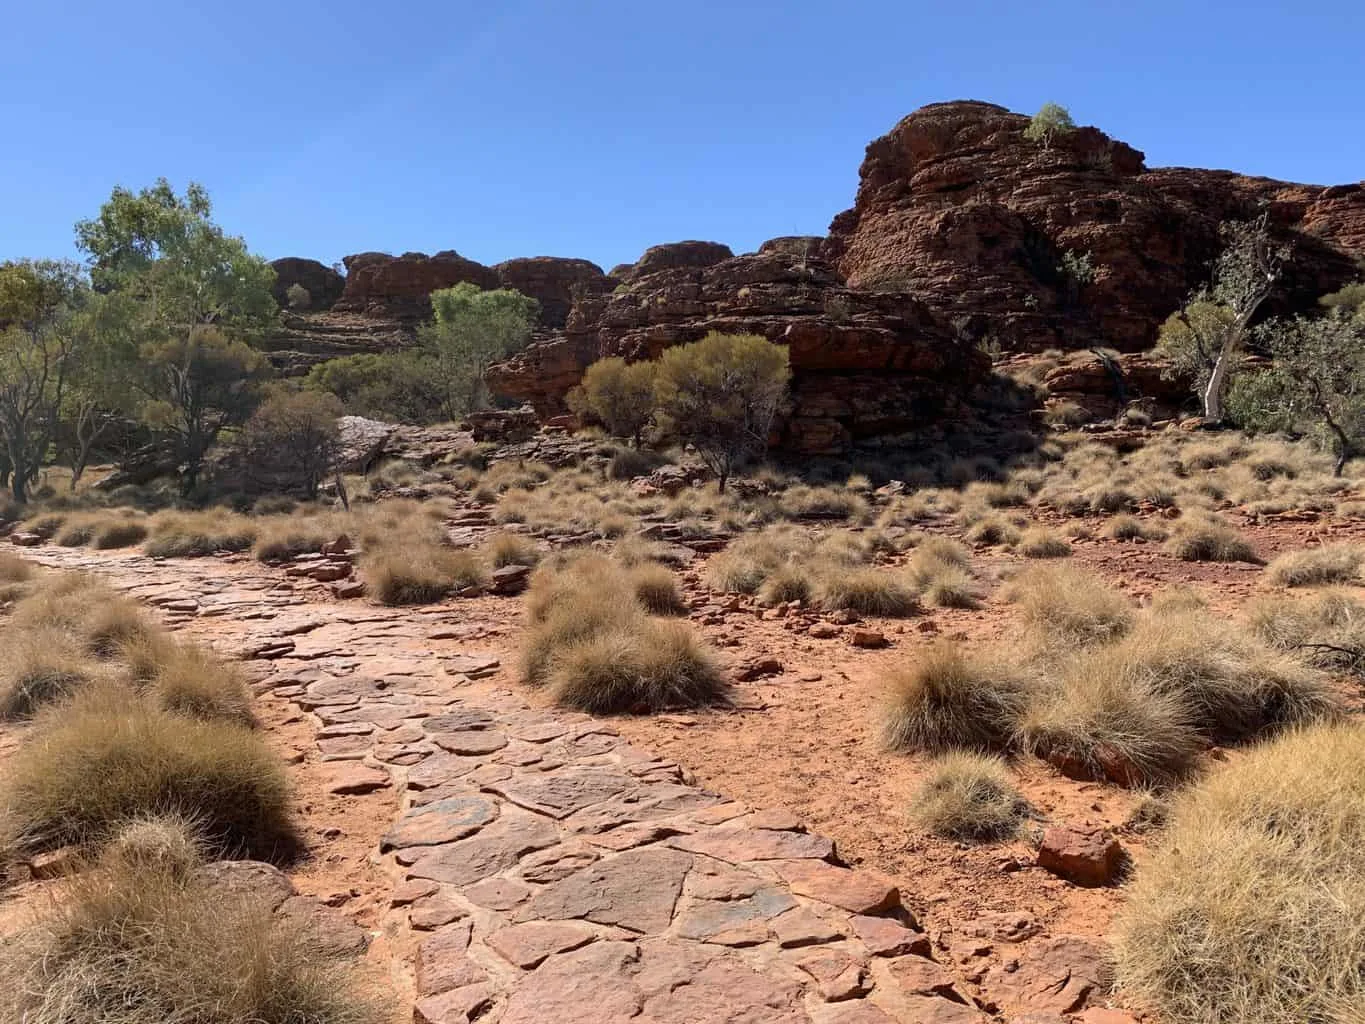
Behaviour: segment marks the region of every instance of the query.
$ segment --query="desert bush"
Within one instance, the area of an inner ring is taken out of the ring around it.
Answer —
[[[540,552],[534,543],[523,535],[506,532],[500,532],[487,538],[482,548],[494,569],[512,565],[534,566],[540,559]]]
[[[307,926],[278,917],[264,898],[227,898],[198,867],[200,853],[185,826],[153,820],[135,823],[117,837],[93,868],[67,880],[43,915],[0,953],[0,1012],[6,1019],[38,1024],[378,1024],[386,1018],[377,1000],[359,993],[350,963],[323,953]]]
[[[756,335],[729,335],[713,333],[700,341],[666,348],[659,358],[655,379],[655,407],[666,428],[691,445],[718,478],[722,493],[732,472],[747,459],[765,450],[773,421],[784,403],[791,375],[787,348]]]
[[[439,545],[422,545],[406,543],[398,538],[392,546],[381,546],[363,553],[360,565],[367,592],[382,604],[396,606],[437,602],[455,591],[486,585],[488,572],[478,557],[471,551],[454,549]]]
[[[4,786],[5,825],[14,847],[33,850],[104,842],[128,821],[154,814],[177,814],[199,822],[211,850],[275,861],[293,854],[297,842],[289,811],[289,790],[280,759],[262,738],[240,725],[217,721],[204,721],[155,709],[122,686],[87,686],[62,706],[46,709],[36,718],[33,736],[14,754]]]
[[[1022,620],[1043,649],[1062,651],[1110,642],[1130,631],[1134,621],[1134,610],[1128,599],[1090,574],[1070,566],[1031,567],[1015,577],[1006,593],[1007,598],[1018,606]]]
[[[1266,575],[1269,582],[1285,587],[1305,587],[1329,584],[1347,584],[1356,582],[1359,578],[1361,565],[1365,560],[1365,548],[1353,544],[1339,543],[1286,553],[1275,558],[1269,565]]]
[[[650,474],[663,463],[662,459],[654,453],[634,448],[621,448],[614,452],[608,465],[607,472],[608,479],[618,481],[626,481]]]
[[[1107,521],[1103,529],[1103,535],[1113,540],[1124,541],[1142,540],[1149,541],[1165,540],[1168,535],[1167,531],[1158,523],[1146,521],[1130,514],[1120,514],[1114,516]]]
[[[247,476],[265,485],[298,492],[310,500],[316,497],[320,484],[332,468],[340,443],[337,421],[344,411],[341,400],[334,395],[312,390],[294,392],[279,391],[262,403],[244,425],[237,440]]]
[[[547,690],[556,704],[593,713],[636,712],[711,704],[723,699],[729,685],[712,654],[687,623],[643,617],[633,622],[626,620],[570,644],[554,654],[548,667]]]
[[[24,520],[19,527],[20,532],[34,533],[45,540],[51,540],[58,532],[65,523],[69,513],[65,512],[43,512]]]
[[[1051,559],[1069,557],[1072,552],[1070,544],[1056,533],[1041,527],[1034,527],[1024,532],[1017,546],[1018,552],[1028,559]]]
[[[1249,625],[1256,636],[1274,648],[1291,653],[1309,663],[1322,669],[1359,675],[1365,674],[1365,605],[1345,590],[1327,589],[1307,596],[1288,599],[1280,596],[1259,598],[1248,609]]]
[[[137,604],[121,596],[94,577],[79,573],[65,573],[46,577],[14,608],[9,629],[13,635],[47,633],[60,637],[81,653],[101,658],[116,657],[125,645],[154,634],[158,630]]]
[[[666,567],[653,563],[636,566],[627,570],[627,578],[631,589],[638,602],[651,614],[670,616],[687,615],[688,607],[679,588],[675,575]]]
[[[225,552],[240,552],[250,548],[256,538],[257,526],[250,518],[222,509],[214,509],[197,512],[166,511],[156,514],[150,521],[149,538],[144,546],[145,553],[156,558],[183,557],[199,557]]]
[[[970,574],[971,554],[965,546],[956,541],[943,537],[929,537],[917,545],[907,563],[907,571],[913,585],[922,589],[927,588],[942,574],[953,570]]]
[[[1358,721],[1304,729],[1260,747],[1176,797],[1163,841],[1139,865],[1117,923],[1115,949],[1120,987],[1134,1000],[1167,1020],[1206,1024],[1294,1024],[1365,1019],[1365,974],[1361,971],[1360,950],[1365,947],[1365,757],[1365,730]]]
[[[1184,561],[1236,562],[1262,563],[1251,544],[1234,529],[1223,521],[1212,517],[1191,517],[1178,520],[1165,549],[1168,553]]]
[[[1178,585],[1164,588],[1153,594],[1148,608],[1152,615],[1186,615],[1207,610],[1209,604],[1200,593],[1188,586]]]
[[[595,362],[587,368],[579,385],[570,391],[568,401],[570,409],[582,417],[602,424],[613,436],[630,439],[638,446],[642,435],[653,418],[656,364],[649,361],[629,363],[619,357],[606,357]]]
[[[154,642],[151,650],[142,649],[151,669],[143,674],[155,703],[163,710],[207,721],[223,721],[249,726],[254,723],[249,692],[245,678],[237,668],[203,647],[166,637]],[[136,660],[139,655],[130,651],[130,660]]]
[[[1031,813],[1031,808],[1018,791],[1005,764],[997,757],[959,751],[943,755],[931,766],[929,774],[912,800],[910,814],[912,822],[925,831],[944,838],[972,842],[987,842],[1007,839],[1016,835]]]
[[[881,683],[884,692],[880,712],[880,731],[884,745],[892,750],[940,752],[954,749],[997,750],[1007,748],[1036,689],[1031,679],[1018,670],[999,663],[972,657],[952,642],[941,642],[923,651],[907,663],[891,667]]]
[[[827,610],[846,610],[865,615],[892,617],[904,617],[918,614],[921,609],[917,598],[909,583],[891,572],[865,567],[830,566],[823,569],[816,580],[816,596],[821,606]]]
[[[943,608],[974,609],[981,605],[974,579],[968,572],[953,566],[946,566],[938,571],[921,590],[920,595],[925,602],[934,607]]]

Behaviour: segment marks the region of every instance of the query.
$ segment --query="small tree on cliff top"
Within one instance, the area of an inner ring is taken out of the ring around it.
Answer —
[[[1044,150],[1048,150],[1055,139],[1074,130],[1075,124],[1068,110],[1052,101],[1044,104],[1032,118],[1029,124],[1024,130],[1024,137],[1030,141],[1041,144]]]
[[[582,382],[569,393],[568,400],[571,409],[576,413],[599,421],[613,436],[632,439],[639,446],[642,433],[653,417],[656,364],[649,361],[630,363],[619,357],[607,357],[590,365],[584,375]]]
[[[755,335],[729,335],[712,333],[701,341],[664,350],[659,360],[655,385],[656,412],[680,439],[692,444],[708,467],[717,474],[722,492],[733,470],[748,458],[765,450],[774,419],[783,405],[791,375],[788,349]]]

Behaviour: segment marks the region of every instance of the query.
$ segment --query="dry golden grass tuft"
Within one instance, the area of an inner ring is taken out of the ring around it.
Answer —
[[[625,570],[628,583],[637,601],[651,614],[665,616],[685,616],[689,611],[673,572],[661,565],[649,563],[630,568]]]
[[[834,487],[815,487],[799,484],[785,491],[778,500],[777,506],[780,513],[788,518],[799,519],[863,520],[867,514],[868,508],[867,501],[858,494],[846,488]]]
[[[324,546],[349,533],[349,516],[326,513],[296,513],[287,515],[274,515],[257,518],[257,537],[252,547],[252,554],[259,561],[267,563],[286,562],[300,555],[320,552]]]
[[[1254,750],[1177,797],[1162,843],[1140,863],[1117,922],[1115,950],[1120,987],[1130,998],[1167,1020],[1203,1024],[1341,1022],[1365,1020],[1365,979],[1360,955],[1365,943],[1365,729],[1359,721],[1303,729]]]
[[[0,719],[9,720],[29,718],[45,705],[61,701],[103,675],[101,667],[78,651],[60,634],[45,630],[14,635],[13,630],[7,630],[3,639],[6,650],[0,666]]]
[[[1055,532],[1042,527],[1032,527],[1024,532],[1016,547],[1019,554],[1031,559],[1052,559],[1068,557],[1072,554],[1071,545],[1062,537]]]
[[[257,525],[251,518],[223,509],[211,509],[191,512],[177,511],[161,512],[151,518],[149,537],[143,548],[147,555],[158,558],[179,557],[199,557],[227,552],[240,552],[251,548],[256,538]]]
[[[142,648],[141,657],[150,661],[151,669],[147,679],[150,695],[160,709],[205,721],[217,721],[249,726],[254,725],[248,686],[241,671],[206,648],[167,637]],[[130,651],[128,660],[136,661],[139,655]]]
[[[728,593],[752,594],[757,592],[769,574],[788,564],[801,553],[809,551],[809,541],[798,531],[789,527],[770,527],[756,533],[743,535],[709,560],[706,569],[706,581],[711,588]]]
[[[814,590],[811,574],[806,568],[793,564],[784,565],[769,573],[763,582],[758,592],[758,602],[766,606],[772,606],[792,602],[800,602],[804,604],[811,600]]]
[[[922,541],[914,550],[907,562],[906,573],[911,586],[918,591],[927,603],[936,607],[976,608],[979,604],[970,570],[972,556],[965,546],[948,538],[931,537]]]
[[[289,807],[289,792],[281,761],[260,736],[236,723],[200,720],[159,710],[126,686],[85,686],[63,704],[47,707],[36,717],[32,734],[12,757],[8,778],[3,782],[6,836],[13,849],[42,850],[69,844],[85,845],[105,842],[126,822],[150,815],[172,813],[201,823],[208,847],[216,852],[268,860],[287,859],[298,849]]]
[[[1015,786],[1008,768],[1000,758],[959,751],[943,755],[930,768],[930,773],[913,799],[910,808],[911,821],[925,831],[941,837],[964,842],[987,842],[1008,839],[1016,835],[1033,811]]]
[[[1106,780],[1128,787],[1163,787],[1183,779],[1195,770],[1206,745],[1198,734],[1187,705],[1174,694],[1165,694],[1122,673],[1092,674],[1088,660],[1077,657],[1027,711],[1020,724],[1021,745],[1071,777]]]
[[[716,703],[728,693],[728,683],[713,654],[686,623],[649,616],[631,575],[654,570],[642,565],[629,570],[597,554],[580,554],[551,558],[534,573],[526,602],[531,623],[522,652],[523,676],[529,685],[543,687],[554,703],[594,713],[643,712]],[[671,572],[654,566],[668,575],[668,583],[676,588]]]
[[[951,641],[943,641],[923,651],[910,661],[890,668],[882,681],[883,694],[879,715],[882,743],[891,750],[940,752],[954,749],[999,750],[1008,748],[1033,697],[1037,684],[1024,673],[1003,663],[972,657]]]
[[[1309,595],[1291,598],[1265,596],[1253,602],[1248,610],[1249,625],[1255,635],[1274,648],[1291,653],[1313,665],[1326,670],[1365,676],[1365,606],[1348,591],[1337,589],[1326,589]]]
[[[1022,533],[1014,522],[1000,514],[990,514],[976,520],[965,532],[966,539],[972,544],[980,547],[1006,545],[1013,546],[1021,540]]]
[[[1127,598],[1084,571],[1068,565],[1030,567],[1021,573],[1010,583],[1005,596],[1018,606],[1022,620],[1040,649],[1063,652],[1113,641],[1131,630],[1136,613]]]
[[[30,581],[35,576],[35,567],[32,563],[18,556],[5,552],[0,552],[0,583],[22,583]]]
[[[904,617],[919,614],[921,607],[913,589],[907,580],[894,573],[869,567],[850,567],[832,565],[822,568],[816,584],[817,601],[825,610],[848,610],[859,614],[886,617]]]
[[[95,866],[65,881],[52,904],[29,930],[6,944],[0,955],[0,1013],[4,1019],[39,1024],[380,1024],[388,1018],[377,999],[361,993],[352,964],[324,953],[305,926],[279,918],[264,898],[227,898],[199,868],[197,841],[182,823],[152,819],[133,823],[112,842]]]
[[[499,532],[492,535],[484,542],[483,550],[493,568],[500,568],[512,565],[534,566],[540,560],[540,552],[532,540],[522,535],[509,532]]]
[[[1177,521],[1165,548],[1168,553],[1184,561],[1264,563],[1250,543],[1232,527],[1222,520],[1212,516],[1190,516]]]
[[[1266,577],[1270,583],[1291,588],[1353,583],[1359,580],[1361,567],[1365,560],[1365,549],[1355,544],[1338,543],[1286,553],[1274,559],[1267,568]]]
[[[94,512],[68,516],[54,537],[58,545],[71,547],[90,546],[100,550],[107,550],[130,547],[140,543],[147,537],[149,531],[145,518],[135,514],[119,512]]]
[[[484,586],[488,580],[488,573],[481,559],[473,551],[453,549],[440,544],[422,544],[395,539],[393,543],[369,549],[361,556],[360,567],[367,593],[383,604],[393,606],[434,603],[457,591]]]

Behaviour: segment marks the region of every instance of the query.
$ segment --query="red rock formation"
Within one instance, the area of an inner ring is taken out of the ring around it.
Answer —
[[[498,275],[486,266],[464,258],[448,249],[431,256],[421,253],[407,253],[399,257],[373,252],[346,256],[343,261],[347,271],[344,293],[333,308],[338,311],[413,318],[430,316],[430,293],[466,281],[485,289],[499,287]]]
[[[541,305],[540,324],[550,328],[563,328],[575,298],[609,291],[617,284],[595,264],[587,260],[551,257],[516,258],[491,267],[502,287],[514,289],[538,300]]]
[[[985,363],[970,340],[944,328],[916,301],[907,295],[859,293],[846,289],[829,265],[817,259],[780,252],[735,257],[706,268],[680,268],[652,273],[610,295],[592,296],[574,305],[564,332],[537,343],[490,371],[487,381],[496,392],[531,403],[544,416],[562,413],[564,396],[591,362],[608,354],[633,359],[652,358],[671,345],[699,339],[710,331],[759,334],[789,346],[794,375],[792,413],[785,428],[787,443],[803,451],[836,451],[857,437],[908,429],[955,403],[984,371]]]
[[[1365,189],[1355,186],[1324,188],[1248,178],[1226,172],[1177,169],[1146,171],[1142,153],[1091,128],[1078,128],[1045,149],[1022,138],[1029,119],[992,104],[965,101],[924,106],[868,147],[855,206],[834,218],[825,252],[855,289],[910,291],[943,317],[971,324],[971,331],[991,334],[1006,351],[1105,344],[1130,352],[1150,345],[1160,322],[1207,276],[1222,220],[1250,217],[1266,202],[1276,225],[1295,245],[1295,258],[1281,306],[1300,306],[1351,277],[1354,257],[1365,255]],[[1066,252],[1089,256],[1095,280],[1079,286],[1061,267]]]
[[[658,245],[648,248],[634,265],[621,265],[612,269],[611,276],[624,281],[633,281],[643,276],[665,270],[687,268],[706,268],[735,256],[728,246],[717,242],[689,240]]]
[[[298,284],[308,291],[310,300],[306,310],[318,312],[330,310],[336,301],[341,297],[346,279],[334,269],[316,260],[294,257],[284,257],[270,262],[277,278],[271,292],[281,309],[291,308],[288,293],[291,286]]]

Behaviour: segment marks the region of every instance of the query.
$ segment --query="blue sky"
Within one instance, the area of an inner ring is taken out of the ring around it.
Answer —
[[[910,2],[906,0],[652,3],[648,0],[328,1],[48,0],[5,5],[0,31],[7,35],[0,75],[0,258],[72,255],[72,224],[96,211],[115,183],[139,188],[164,174],[178,187],[193,179],[209,187],[219,222],[265,256],[304,255],[330,262],[350,252],[455,249],[487,264],[518,255],[584,256],[606,266],[636,258],[646,245],[685,238],[717,239],[741,252],[776,234],[823,233],[832,215],[851,205],[864,146],[922,103],[961,98],[989,100],[1029,113],[1048,99],[1146,152],[1149,165],[1211,166],[1323,184],[1365,179],[1365,5],[1358,0],[1056,3]]]

